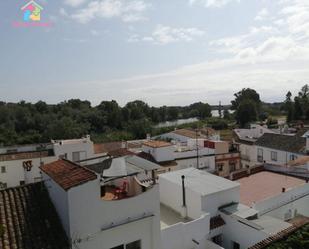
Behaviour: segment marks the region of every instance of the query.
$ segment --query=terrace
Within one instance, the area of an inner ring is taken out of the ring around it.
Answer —
[[[91,164],[86,165],[85,167],[99,175],[101,179],[101,196],[102,200],[109,201],[115,201],[133,197],[139,195],[144,192],[151,188],[156,182],[155,175],[155,171],[160,168],[159,165],[136,156],[132,155],[116,158],[105,158],[103,161]]]
[[[257,203],[268,198],[273,197],[283,192],[283,191],[298,187],[305,184],[306,181],[298,178],[275,173],[266,171],[263,171],[258,173],[250,175],[250,176],[242,178],[236,181],[240,183],[240,203],[250,206],[255,203]]]

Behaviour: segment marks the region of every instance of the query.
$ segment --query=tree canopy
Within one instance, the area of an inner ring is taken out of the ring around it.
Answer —
[[[77,138],[90,133],[95,138],[104,138],[110,140],[132,139],[143,138],[150,132],[153,124],[183,118],[197,117],[201,119],[211,116],[211,107],[206,103],[199,102],[188,106],[183,107],[173,106],[151,107],[143,101],[137,100],[128,103],[122,108],[115,100],[109,101],[102,101],[99,105],[92,107],[90,102],[86,100],[75,99],[71,99],[55,105],[49,105],[43,101],[39,101],[34,104],[21,101],[18,103],[10,103],[0,102],[0,144],[6,145],[47,142],[51,139],[58,139]]]

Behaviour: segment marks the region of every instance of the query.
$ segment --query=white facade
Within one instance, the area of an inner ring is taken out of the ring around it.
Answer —
[[[157,162],[160,162],[171,161],[175,159],[174,156],[175,146],[173,145],[161,147],[152,147],[144,145],[143,144],[142,149],[143,152],[151,154]]]
[[[240,186],[239,183],[235,182],[213,175],[209,173],[192,168],[176,171],[164,174],[159,176],[160,190],[160,199],[163,204],[180,213],[184,213],[184,208],[182,205],[183,201],[182,186],[182,181],[181,176],[185,175],[184,185],[185,183],[186,214],[189,218],[196,219],[200,217],[204,213],[210,213],[210,217],[216,216],[218,212],[218,207],[233,202],[239,202],[239,190]]]
[[[46,185],[52,200],[60,217],[65,230],[74,245],[81,249],[97,249],[95,248],[109,249],[119,245],[125,244],[140,240],[143,249],[156,249],[160,248],[160,226],[159,189],[156,184],[150,189],[145,192],[133,197],[127,199],[111,201],[105,201],[100,198],[100,180],[98,179],[91,181],[65,191],[47,175],[43,173]]]
[[[52,162],[63,156],[70,160],[74,159],[77,161],[94,157],[93,141],[92,143],[89,136],[79,139],[54,141],[50,144],[46,144],[44,149],[49,149],[53,155],[47,157],[47,152],[41,148],[37,144],[20,146],[13,146],[0,149],[0,151],[5,154],[11,151],[10,160],[0,160],[0,183],[7,187],[12,187],[35,182],[41,180],[41,175],[39,167],[40,165]],[[27,170],[23,167],[25,163],[30,163],[32,169]],[[25,156],[24,159],[20,159],[20,153],[30,154]],[[41,157],[39,148],[42,149],[42,155]],[[13,156],[15,152],[17,156]]]
[[[68,140],[58,140],[56,141],[52,140],[53,148],[55,155],[58,157],[62,156],[71,161],[78,161],[94,157],[94,155],[93,142],[89,139],[91,138],[88,134],[85,138]]]
[[[54,156],[50,156],[48,157],[26,159],[14,160],[4,161],[0,161],[0,182],[5,184],[7,188],[8,187],[14,187],[23,184],[31,183],[36,182],[41,180],[41,176],[39,166],[43,163],[49,163],[58,159]],[[24,163],[30,163],[32,167],[28,171],[23,167]]]
[[[253,161],[257,164],[261,164],[263,163],[277,165],[285,165],[289,162],[298,158],[299,157],[303,156],[302,154],[283,151],[265,147],[257,146],[252,146],[255,148],[252,154],[252,157],[256,159]]]

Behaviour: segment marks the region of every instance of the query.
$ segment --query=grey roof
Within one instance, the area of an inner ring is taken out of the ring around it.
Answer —
[[[128,176],[131,175],[135,175],[144,171],[148,171],[155,170],[160,168],[160,166],[154,163],[134,155],[135,156],[127,156],[116,158],[109,158],[101,162],[83,166],[107,178]]]
[[[159,165],[150,161],[137,156],[127,156],[126,159],[127,163],[129,163],[136,166],[140,168],[148,171],[155,170],[159,169],[160,167]]]
[[[255,145],[268,148],[284,151],[301,154],[305,154],[306,139],[297,135],[292,136],[288,135],[285,135],[275,134],[266,133],[258,139],[255,144]]]
[[[185,175],[185,184],[186,188],[191,190],[197,193],[201,196],[206,196],[215,193],[235,188],[239,188],[240,184],[237,182],[229,180],[195,168],[188,168],[180,170],[172,171],[168,173],[160,174],[159,176],[159,180],[166,180],[180,186],[182,185],[181,175]]]

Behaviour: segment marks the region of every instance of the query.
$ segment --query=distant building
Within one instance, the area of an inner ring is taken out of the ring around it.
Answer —
[[[12,187],[35,182],[41,181],[42,177],[40,171],[39,166],[52,162],[60,158],[64,158],[84,164],[82,161],[96,156],[97,157],[104,155],[104,153],[94,155],[94,147],[93,143],[90,139],[90,135],[80,139],[62,140],[52,140],[51,143],[43,144],[19,145],[0,148],[0,188]]]
[[[299,157],[309,154],[309,138],[302,137],[297,135],[291,136],[276,134],[265,134],[259,138],[255,143],[255,148],[254,155],[255,159],[254,161],[258,164],[287,165],[289,161],[293,161]]]

